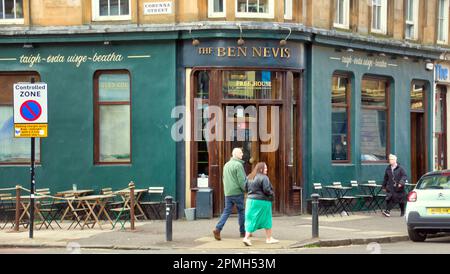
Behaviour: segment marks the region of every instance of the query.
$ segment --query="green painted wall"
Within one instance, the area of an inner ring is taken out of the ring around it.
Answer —
[[[103,187],[111,186],[115,189],[125,188],[132,179],[138,188],[152,186],[166,186],[166,194],[176,196],[175,187],[176,146],[171,137],[171,127],[173,123],[170,114],[175,105],[176,87],[176,45],[174,40],[141,42],[115,42],[111,45],[103,45],[103,43],[37,44],[31,49],[23,49],[21,45],[0,45],[1,58],[13,57],[19,60],[0,62],[0,72],[15,71],[35,71],[39,73],[42,81],[48,83],[49,131],[49,138],[41,140],[41,165],[37,166],[36,172],[37,188],[50,187],[52,192],[70,189],[75,182],[79,188],[91,188],[98,190]],[[132,105],[132,165],[98,166],[93,164],[94,139],[93,88],[93,78],[96,70],[125,69],[131,73]],[[124,59],[119,62],[95,62],[88,60],[78,67],[71,63],[48,63],[42,62],[31,67],[20,63],[20,55],[40,54],[43,59],[50,54],[55,55],[60,54],[67,57],[74,54],[92,57],[95,53],[106,54],[112,53],[122,54]],[[30,183],[29,166],[0,166],[0,188],[20,184],[28,188]],[[151,58],[132,58],[149,54]]]
[[[350,180],[367,181],[372,180],[382,181],[386,164],[362,164],[360,157],[360,135],[361,91],[361,80],[365,74],[385,76],[391,79],[391,134],[390,138],[391,152],[399,156],[399,161],[406,169],[410,177],[410,85],[413,80],[425,80],[428,85],[427,99],[429,111],[433,110],[433,97],[430,88],[433,82],[433,72],[425,71],[425,65],[423,61],[416,62],[399,58],[392,61],[389,56],[385,57],[368,57],[367,53],[359,52],[336,52],[334,48],[315,45],[310,48],[311,52],[308,63],[306,78],[309,82],[307,86],[307,103],[306,107],[309,115],[307,129],[308,146],[305,155],[305,159],[308,163],[306,178],[307,198],[312,192],[312,183],[317,182],[327,185],[337,181],[348,184]],[[333,165],[331,161],[331,94],[332,76],[335,71],[349,72],[352,76],[352,95],[351,124],[352,148],[351,153],[352,163],[344,165]],[[346,65],[340,60],[343,56],[361,57],[367,59],[384,59],[388,64],[386,68],[364,66],[353,64]],[[428,113],[427,143],[428,147],[428,167],[432,169],[432,113]]]

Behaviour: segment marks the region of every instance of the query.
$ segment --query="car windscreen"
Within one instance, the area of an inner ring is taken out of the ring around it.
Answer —
[[[432,176],[428,176],[421,179],[417,186],[417,189],[423,189],[421,190],[428,189],[450,189],[450,176],[440,175],[434,175]]]

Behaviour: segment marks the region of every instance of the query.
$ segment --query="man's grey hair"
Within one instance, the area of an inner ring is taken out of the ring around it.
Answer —
[[[233,158],[237,158],[237,154],[240,152],[242,152],[242,149],[240,148],[234,148],[232,152],[232,156]]]
[[[389,157],[389,159],[392,158],[396,160],[398,159],[396,155],[392,154],[390,154]]]

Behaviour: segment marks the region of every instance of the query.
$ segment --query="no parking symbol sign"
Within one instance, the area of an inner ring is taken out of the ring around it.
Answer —
[[[45,138],[48,134],[48,119],[47,96],[47,83],[19,83],[14,85],[13,91],[14,95],[14,136],[17,138],[30,138],[34,137],[39,138]]]

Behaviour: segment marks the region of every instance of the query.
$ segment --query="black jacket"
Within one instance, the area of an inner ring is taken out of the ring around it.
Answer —
[[[261,174],[257,174],[253,180],[248,180],[245,186],[245,189],[247,193],[248,193],[247,198],[258,200],[274,201],[273,200],[273,196],[274,194],[272,185],[268,176]]]
[[[395,168],[393,172],[390,165],[386,168],[385,173],[383,184],[383,188],[386,189],[387,195],[386,200],[391,200],[395,202],[402,202],[406,199],[405,186],[407,179],[407,175],[404,169],[398,164],[396,168]]]

